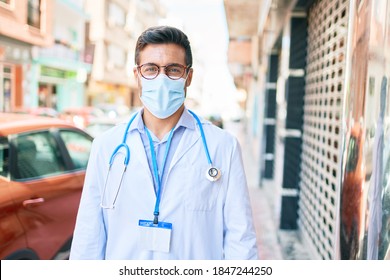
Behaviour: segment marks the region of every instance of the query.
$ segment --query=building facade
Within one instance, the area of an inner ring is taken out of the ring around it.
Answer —
[[[90,26],[88,40],[88,44],[94,46],[94,54],[93,67],[90,75],[88,79],[88,104],[93,105],[103,103],[114,103],[118,105],[125,105],[129,107],[136,107],[140,105],[136,88],[136,84],[132,69],[134,66],[134,50],[136,40],[145,27],[156,24],[162,15],[157,1],[121,0],[99,0],[97,1],[87,1],[86,6],[86,10],[90,17]]]
[[[47,107],[52,108],[60,112],[69,107],[80,107],[85,105],[87,100],[85,90],[85,85],[88,73],[90,73],[92,66],[86,55],[85,39],[88,17],[84,10],[84,1],[74,0],[53,0],[52,21],[52,30],[53,42],[50,46],[44,47],[34,46],[33,51],[34,55],[29,73],[30,77],[29,100],[30,98],[29,107]]]
[[[31,82],[29,74],[34,54],[32,46],[49,46],[53,41],[51,25],[52,15],[52,1],[17,0],[2,0],[0,3],[0,111],[11,111],[16,108],[25,106],[25,104],[30,102],[30,95],[29,90]]]

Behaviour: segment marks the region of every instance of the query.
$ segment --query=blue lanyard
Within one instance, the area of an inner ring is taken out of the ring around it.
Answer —
[[[157,161],[152,138],[148,129],[145,126],[145,130],[147,134],[149,141],[150,148],[153,167],[153,171],[154,183],[157,185],[156,200],[154,212],[154,219],[153,223],[158,224],[159,207],[161,198],[161,192],[162,186],[161,188],[162,179],[168,154],[170,147],[174,129],[173,127],[171,131],[168,138],[166,147],[163,160],[161,172],[161,179],[158,173],[158,168]]]

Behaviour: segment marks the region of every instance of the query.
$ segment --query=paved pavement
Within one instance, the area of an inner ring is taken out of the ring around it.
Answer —
[[[253,145],[249,142],[250,140],[246,136],[245,127],[242,122],[231,123],[225,123],[225,129],[236,136],[241,145],[244,165],[247,177],[248,184],[257,238],[259,254],[259,258],[265,260],[294,260],[301,259],[305,260],[312,259],[309,251],[300,238],[298,231],[279,230],[278,225],[277,200],[275,188],[272,181],[263,181],[260,187],[259,178],[259,167],[252,149]]]

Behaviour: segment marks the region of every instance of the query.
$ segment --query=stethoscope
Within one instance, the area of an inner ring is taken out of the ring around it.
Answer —
[[[130,149],[126,142],[127,138],[128,131],[131,125],[138,113],[135,113],[131,118],[126,127],[123,138],[122,142],[115,148],[110,158],[109,167],[105,181],[104,186],[101,202],[100,206],[105,209],[114,209],[115,205],[122,183],[124,175],[127,169],[128,164],[130,160]],[[105,193],[107,188],[107,184],[110,172],[114,162],[115,157],[119,154],[120,150],[125,150],[124,164],[124,168],[122,172],[119,184],[114,198],[110,206],[104,204]],[[190,110],[188,110],[195,119],[199,127],[200,132],[204,149],[207,159],[209,166],[206,171],[206,178],[212,182],[219,180],[221,176],[221,172],[218,168],[214,167],[210,156],[208,148],[204,131],[201,122],[199,118],[195,113]],[[158,208],[159,207],[161,188],[158,189],[155,211],[154,212],[156,222],[159,211]],[[169,138],[171,138],[173,129],[172,130]]]

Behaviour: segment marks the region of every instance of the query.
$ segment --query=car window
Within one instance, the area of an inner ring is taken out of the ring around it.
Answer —
[[[357,165],[359,153],[359,149],[356,137],[352,136],[350,137],[347,153],[346,168],[346,172],[351,172],[355,171]]]
[[[9,167],[9,147],[7,138],[4,137],[0,137],[0,176],[8,177]]]
[[[13,171],[14,179],[27,179],[57,174],[61,173],[65,171],[65,165],[56,141],[50,132],[44,131],[46,132],[40,132],[28,134],[18,135],[15,139],[14,143],[16,152],[16,169]]]
[[[83,134],[76,131],[64,130],[60,131],[60,135],[64,142],[74,165],[75,169],[81,169],[86,168],[88,161],[91,148],[92,144],[92,139],[87,136]]]

